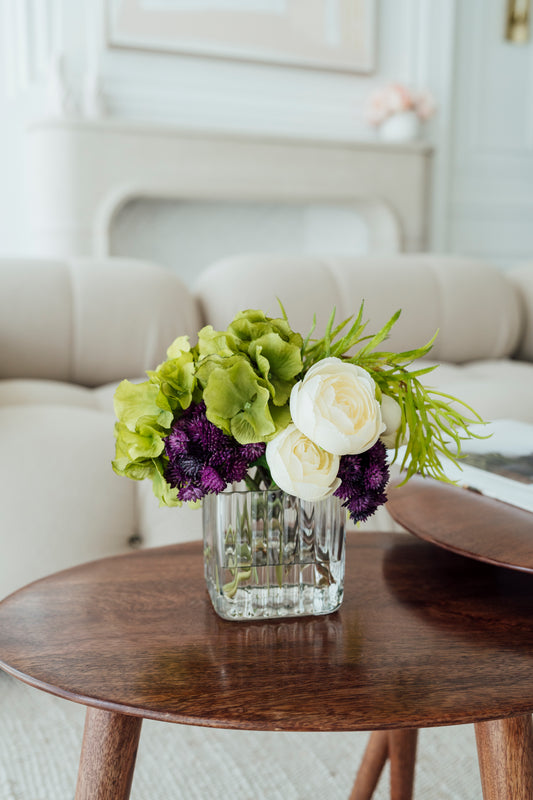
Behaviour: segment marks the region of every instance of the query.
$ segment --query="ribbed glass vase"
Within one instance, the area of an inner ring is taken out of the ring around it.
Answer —
[[[331,613],[341,605],[343,594],[345,558],[345,526],[346,512],[338,498],[332,496],[317,502],[304,501],[279,491],[235,491],[207,495],[203,502],[204,558],[206,583],[214,609],[223,618],[233,620],[266,619]]]

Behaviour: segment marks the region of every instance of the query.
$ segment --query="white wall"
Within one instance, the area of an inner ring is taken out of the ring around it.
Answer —
[[[436,249],[482,255],[502,265],[532,257],[533,227],[530,223],[533,200],[532,176],[533,118],[532,106],[533,45],[515,46],[503,42],[504,0],[378,0],[378,61],[375,75],[354,75],[225,60],[107,48],[103,40],[102,5],[109,0],[0,0],[0,30],[4,38],[0,66],[3,89],[0,93],[0,253],[24,253],[29,239],[24,223],[24,210],[32,176],[25,175],[24,132],[26,124],[42,114],[88,112],[93,104],[87,101],[87,89],[98,76],[109,115],[122,118],[197,128],[246,131],[352,140],[370,135],[361,112],[372,88],[392,78],[419,87],[430,87],[439,101],[439,112],[429,132],[435,144],[432,245]],[[61,54],[69,94],[65,97],[58,89],[57,66]]]
[[[35,117],[49,112],[84,110],[87,85],[98,75],[110,116],[207,129],[247,131],[344,139],[370,135],[363,118],[363,107],[372,87],[392,78],[419,86],[430,85],[444,102],[437,126],[437,141],[446,118],[449,33],[455,0],[379,0],[377,71],[372,76],[347,74],[224,60],[108,48],[103,38],[103,10],[107,0],[70,1],[66,0],[1,0],[0,30],[4,31],[3,64],[5,88],[0,97],[2,188],[0,192],[0,251],[23,252],[29,239],[23,223],[25,191],[31,191],[31,176],[24,176],[24,126]],[[66,101],[58,96],[57,75],[50,80],[50,61],[57,67],[60,55],[64,68],[64,77],[70,93]]]
[[[372,85],[394,77],[406,83],[420,79],[421,44],[420,38],[430,31],[420,31],[420,10],[433,0],[379,0],[378,43],[378,65],[376,74],[368,76],[236,61],[207,59],[174,55],[107,50],[101,63],[110,110],[118,116],[176,124],[258,132],[348,138],[369,133],[362,117],[363,107]],[[443,7],[451,4],[445,0]]]
[[[505,3],[500,0],[470,0],[458,4],[456,24],[457,35],[454,88],[454,124],[452,134],[451,180],[448,215],[447,244],[451,250],[484,257],[504,267],[523,261],[533,261],[533,44],[515,45],[506,42],[503,37]]]

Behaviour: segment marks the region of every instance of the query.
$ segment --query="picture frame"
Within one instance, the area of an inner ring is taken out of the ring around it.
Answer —
[[[215,58],[231,59],[341,72],[368,73],[375,69],[376,49],[377,0],[106,0],[106,36],[108,47],[160,51]]]

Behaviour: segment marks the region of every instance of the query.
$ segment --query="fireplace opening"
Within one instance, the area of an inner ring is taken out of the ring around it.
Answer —
[[[347,203],[294,203],[197,200],[171,200],[151,198],[131,199],[116,211],[111,224],[109,246],[112,255],[148,259],[166,266],[174,271],[188,284],[192,284],[199,273],[215,260],[240,253],[253,253],[329,255],[363,255],[372,252],[388,253],[397,252],[399,248],[397,227],[390,212],[377,203],[366,201],[351,201]]]

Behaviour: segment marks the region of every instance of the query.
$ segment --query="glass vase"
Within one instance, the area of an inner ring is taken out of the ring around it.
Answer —
[[[342,507],[340,499],[332,496],[318,502],[304,501],[279,491],[233,491],[207,495],[203,502],[204,560],[207,587],[214,609],[221,617],[231,620],[265,619],[326,614],[335,611],[342,602],[344,582],[346,510]]]

